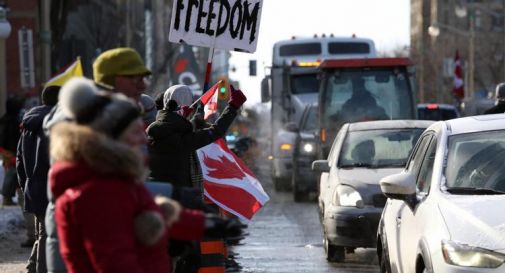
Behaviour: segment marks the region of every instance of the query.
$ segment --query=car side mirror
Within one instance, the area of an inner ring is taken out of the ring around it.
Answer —
[[[294,122],[289,122],[284,126],[286,131],[296,133],[300,130],[299,129],[296,123]]]
[[[329,162],[328,160],[317,160],[313,162],[312,163],[312,170],[318,172],[328,172],[330,171],[330,167]]]
[[[402,173],[391,175],[385,177],[380,180],[380,185],[381,189],[385,196],[392,199],[396,199],[405,201],[412,209],[415,207],[416,185],[415,177],[411,174],[407,172],[402,172]]]

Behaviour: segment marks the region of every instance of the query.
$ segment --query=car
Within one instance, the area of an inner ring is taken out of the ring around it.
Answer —
[[[418,118],[421,120],[432,120],[436,121],[447,120],[457,118],[461,116],[458,110],[454,105],[446,104],[429,103],[429,104],[417,104]]]
[[[294,201],[297,202],[301,201],[307,198],[310,193],[317,192],[317,176],[311,171],[311,164],[316,158],[316,148],[317,142],[316,133],[318,129],[317,123],[318,121],[318,112],[319,110],[317,104],[312,104],[305,107],[296,132],[297,132],[294,146],[292,179],[291,180]]]
[[[376,236],[377,228],[386,199],[379,188],[379,180],[383,177],[400,171],[404,166],[414,145],[421,134],[434,121],[406,120],[387,120],[349,123],[344,124],[337,134],[332,146],[327,160],[315,160],[312,165],[313,170],[321,172],[319,187],[320,191],[318,199],[320,218],[323,229],[323,240],[326,253],[326,259],[331,262],[340,262],[345,260],[345,253],[353,252],[355,248],[362,247],[367,248],[376,246]]]
[[[476,116],[437,122],[428,128],[421,136],[406,166],[400,173],[385,177],[380,182],[382,192],[389,198],[384,209],[377,235],[377,254],[380,260],[381,272],[406,273],[446,272],[453,273],[484,272],[505,272],[505,215],[502,210],[505,203],[505,114]]]

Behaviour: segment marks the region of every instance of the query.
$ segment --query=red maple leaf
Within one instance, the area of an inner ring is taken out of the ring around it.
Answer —
[[[235,178],[240,179],[244,179],[245,175],[241,169],[237,165],[235,162],[231,161],[225,156],[219,156],[219,160],[211,158],[204,153],[204,162],[205,166],[209,169],[208,175],[214,178],[219,179],[231,179]]]

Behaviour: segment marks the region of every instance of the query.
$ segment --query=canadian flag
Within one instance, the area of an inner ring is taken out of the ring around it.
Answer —
[[[198,150],[197,154],[202,168],[204,195],[221,208],[247,222],[251,220],[254,215],[269,199],[269,197],[262,187],[259,181],[248,167],[228,148],[223,139],[219,140]]]
[[[456,97],[461,98],[465,97],[464,96],[464,89],[463,74],[461,62],[459,54],[459,50],[457,50],[456,53],[454,61],[454,80],[453,93]]]
[[[196,151],[202,169],[203,181],[204,195],[221,208],[247,222],[251,220],[253,216],[270,198],[263,189],[259,181],[249,168],[245,165],[243,161],[232,152],[227,146],[223,139],[220,139]],[[215,87],[216,91],[219,83],[214,86],[202,96],[201,100],[205,105],[204,109],[206,118],[217,111],[217,93],[214,89],[214,93],[207,99],[202,98]],[[212,105],[215,98],[215,106]]]
[[[212,115],[216,113],[218,109],[218,97],[219,93],[215,91],[218,89],[216,87],[216,90],[213,90],[213,94],[210,98],[205,104],[204,102],[204,119],[206,120]],[[212,91],[210,90],[205,93]],[[213,89],[214,87],[210,88]],[[203,99],[202,102],[203,104]]]

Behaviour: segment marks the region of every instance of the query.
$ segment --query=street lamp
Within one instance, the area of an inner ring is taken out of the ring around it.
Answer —
[[[6,61],[5,46],[5,42],[6,38],[10,35],[11,31],[11,27],[10,23],[6,20],[6,9],[0,5],[0,116],[4,116],[6,109],[7,86],[6,83]]]

